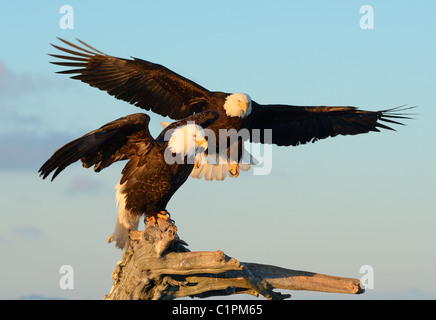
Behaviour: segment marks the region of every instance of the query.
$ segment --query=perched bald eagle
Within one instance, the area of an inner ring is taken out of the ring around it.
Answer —
[[[166,214],[166,206],[173,195],[189,176],[194,166],[194,160],[196,152],[202,152],[207,149],[207,142],[205,138],[203,129],[209,126],[219,118],[219,114],[213,111],[205,111],[171,124],[164,129],[156,139],[152,138],[148,129],[150,119],[148,115],[140,113],[129,115],[111,122],[65,145],[55,152],[50,159],[45,162],[39,170],[43,180],[53,172],[52,180],[69,165],[80,159],[86,169],[94,165],[94,170],[98,172],[117,161],[129,160],[122,171],[122,175],[116,187],[116,200],[118,207],[118,214],[113,237],[117,247],[124,248],[128,243],[129,239],[128,234],[129,230],[136,230],[141,216],[145,215],[147,219],[156,219]]]
[[[241,93],[212,92],[188,79],[181,76],[161,65],[136,58],[130,59],[117,58],[100,52],[82,41],[78,40],[83,46],[76,45],[64,40],[59,39],[72,48],[54,47],[71,55],[50,55],[63,60],[51,63],[74,68],[57,73],[72,74],[71,78],[80,80],[94,87],[107,91],[110,95],[144,109],[175,119],[180,119],[204,110],[216,110],[221,118],[209,127],[216,133],[216,150],[224,147],[227,153],[222,161],[222,152],[216,156],[221,162],[210,162],[196,166],[191,175],[198,178],[203,176],[208,180],[223,179],[228,175],[237,177],[240,168],[246,170],[257,161],[247,153],[243,146],[244,141],[267,143],[283,146],[295,146],[339,135],[352,135],[376,131],[380,128],[394,130],[384,123],[402,124],[395,120],[408,118],[401,112],[406,109],[401,107],[377,111],[364,111],[351,106],[330,107],[322,106],[262,105],[251,99],[249,95]],[[249,134],[243,137],[231,140],[228,135],[219,134],[220,129],[234,129],[238,132],[245,130]],[[267,139],[266,134],[268,128],[273,135]]]

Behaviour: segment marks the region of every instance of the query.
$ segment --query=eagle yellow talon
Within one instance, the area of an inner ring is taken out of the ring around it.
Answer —
[[[172,220],[170,219],[171,217],[170,213],[165,210],[162,210],[164,211],[159,211],[161,212],[157,213],[157,218],[160,218],[166,220]]]
[[[195,158],[194,169],[198,169],[200,167],[200,163],[197,159],[197,157]]]
[[[239,165],[235,163],[235,164],[230,165],[228,170],[231,175],[231,176],[235,178],[239,176]]]
[[[171,219],[171,217],[170,213],[164,210],[157,213],[155,215],[147,216],[144,222],[147,226],[147,224],[152,224],[156,225],[158,224],[158,220],[161,219],[167,221],[171,223],[174,223],[174,220]]]
[[[114,233],[113,235],[113,233],[108,237],[107,242],[109,243],[113,242]]]

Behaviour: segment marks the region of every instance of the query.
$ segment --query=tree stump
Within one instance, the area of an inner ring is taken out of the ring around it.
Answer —
[[[144,231],[130,231],[130,245],[123,254],[122,260],[118,262],[112,273],[113,284],[111,290],[103,299],[108,300],[165,300],[186,297],[196,297],[203,298],[213,296],[221,296],[242,293],[257,296],[261,295],[268,299],[282,299],[289,298],[290,294],[284,294],[274,291],[274,289],[301,290],[355,294],[364,293],[359,280],[355,279],[330,276],[312,272],[292,270],[274,266],[253,263],[241,262],[226,255],[221,251],[211,251],[191,252],[186,248],[187,244],[177,236],[177,228],[171,220],[157,219],[156,223],[147,223]]]

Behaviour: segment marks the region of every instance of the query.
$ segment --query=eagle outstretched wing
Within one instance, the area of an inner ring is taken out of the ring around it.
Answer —
[[[309,142],[314,142],[318,140],[339,135],[352,135],[366,133],[372,131],[379,131],[379,128],[394,130],[386,124],[404,125],[396,120],[407,119],[411,119],[403,111],[413,108],[403,106],[395,108],[378,111],[367,111],[358,109],[355,107],[333,107],[329,106],[307,107],[284,105],[261,105],[253,101],[252,104],[253,111],[246,121],[247,128],[252,131],[250,139],[253,142],[272,143],[281,146],[295,146]],[[265,139],[265,134],[268,132],[263,129],[272,129],[272,140]],[[260,135],[253,134],[254,129],[260,129]]]
[[[114,57],[100,52],[82,41],[77,39],[84,47],[79,46],[62,39],[57,38],[75,50],[51,44],[57,49],[69,54],[69,56],[63,55],[50,54],[50,56],[63,60],[51,63],[58,65],[75,68],[56,72],[64,74],[73,74],[72,79],[76,79],[103,90],[118,99],[126,101],[145,110],[151,110],[163,116],[167,116],[173,119],[181,119],[198,112],[210,109],[209,100],[211,92],[192,81],[183,77],[161,65],[152,63],[138,58],[126,59]]]
[[[70,142],[59,149],[45,162],[39,170],[40,175],[44,179],[54,171],[51,181],[62,171],[68,166],[76,161],[81,160],[84,167],[88,168],[93,166],[96,173],[117,161],[127,159],[135,155],[144,155],[149,151],[155,141],[149,133],[148,125],[150,121],[150,117],[142,113],[136,113],[120,118],[105,125],[75,140]]]

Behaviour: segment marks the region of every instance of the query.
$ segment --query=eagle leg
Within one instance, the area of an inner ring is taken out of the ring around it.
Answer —
[[[231,176],[235,178],[239,176],[239,165],[236,163],[232,164],[228,166],[228,171]]]

